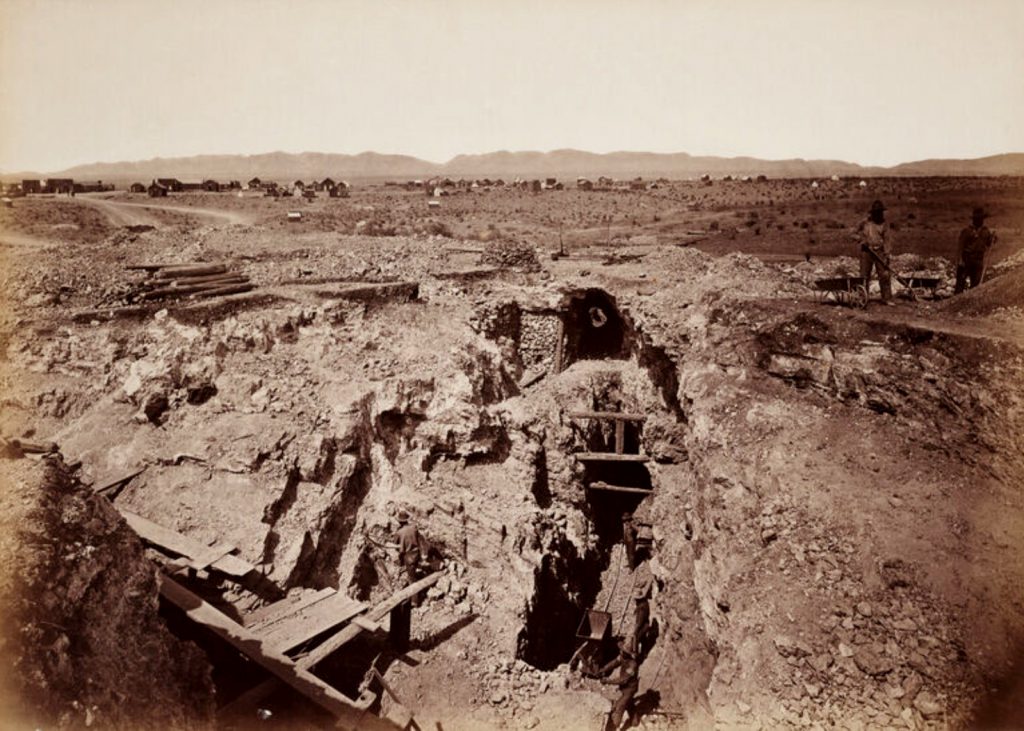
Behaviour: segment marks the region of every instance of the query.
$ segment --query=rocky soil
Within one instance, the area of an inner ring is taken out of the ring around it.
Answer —
[[[789,224],[771,236],[788,243],[787,261],[735,252],[720,256],[666,242],[670,204],[678,227],[708,229],[711,222],[766,203],[739,181],[700,189],[688,185],[630,194],[618,202],[634,212],[652,209],[635,234],[653,237],[620,247],[619,257],[559,259],[552,210],[584,217],[574,222],[579,241],[590,245],[586,193],[566,190],[561,198],[497,192],[445,199],[443,214],[420,212],[410,195],[389,190],[356,194],[338,207],[374,206],[335,231],[326,200],[310,204],[314,217],[294,230],[274,216],[274,203],[225,197],[225,207],[254,214],[251,224],[116,229],[108,238],[8,260],[0,432],[55,441],[86,487],[146,468],[112,499],[114,503],[209,544],[224,539],[258,567],[278,593],[333,587],[370,602],[393,591],[396,560],[382,548],[406,508],[437,547],[444,576],[413,615],[413,648],[405,658],[384,652],[377,666],[426,728],[597,728],[614,697],[610,688],[569,669],[576,631],[586,608],[608,608],[617,635],[631,632],[631,589],[650,581],[657,640],[641,665],[641,728],[965,728],[1003,709],[1024,638],[1024,325],[1018,296],[1021,210],[1006,202],[1015,182],[969,191],[1003,204],[1003,260],[992,267],[992,282],[962,297],[856,310],[816,303],[812,280],[855,267],[854,259],[791,257],[805,242],[792,240]],[[133,276],[121,261],[229,261],[259,284],[260,300],[243,295],[209,307],[162,304],[128,318],[70,318],[74,312],[121,303]],[[608,448],[609,428],[568,416],[578,410],[641,412],[627,441],[652,458],[645,468],[602,472],[572,454]],[[824,215],[847,222],[863,193],[837,189],[831,199],[800,184],[775,186],[771,205],[821,206]],[[965,197],[964,183],[887,181],[886,194],[930,212],[951,198]],[[634,571],[624,566],[619,517],[625,506],[652,525],[652,558]],[[193,716],[173,697],[164,724],[203,723],[232,690],[200,684],[189,667],[175,672],[204,699]],[[244,616],[272,596],[226,582],[200,588],[216,604]],[[346,298],[344,284],[414,280],[420,284],[415,300]],[[359,646],[321,672],[348,691],[382,647]],[[632,480],[654,491],[642,500],[603,499],[584,486],[593,481]],[[910,250],[896,260],[900,269],[949,274],[936,245]],[[386,228],[444,215],[448,232],[355,231],[359,220],[378,220]],[[104,499],[89,496],[99,536],[126,531]],[[718,235],[706,248],[740,248],[768,234]],[[610,318],[599,338],[588,324],[588,307],[599,302]],[[140,568],[117,564],[110,580],[136,580]],[[943,217],[942,237],[955,236],[956,218]],[[71,710],[71,689],[53,696]]]

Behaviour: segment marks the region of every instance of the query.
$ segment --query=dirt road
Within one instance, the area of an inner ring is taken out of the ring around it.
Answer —
[[[35,248],[46,246],[53,242],[31,236],[0,230],[0,246],[30,247]]]
[[[116,225],[161,225],[160,219],[148,212],[152,210],[160,210],[189,215],[208,223],[234,225],[251,223],[251,218],[237,212],[207,208],[199,208],[187,206],[173,206],[156,203],[133,203],[81,196],[77,200],[100,208]]]

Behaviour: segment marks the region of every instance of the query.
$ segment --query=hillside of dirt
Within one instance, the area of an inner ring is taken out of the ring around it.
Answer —
[[[0,480],[4,486],[0,554],[0,593],[2,597],[0,636],[4,654],[0,714],[7,728],[40,728],[179,729],[198,730],[212,728],[213,698],[209,664],[201,648],[173,637],[158,614],[155,570],[136,537],[107,502],[82,486],[64,463],[55,457],[40,460],[18,455],[20,450],[5,443],[0,466]]]
[[[118,541],[129,541],[116,512],[136,514],[207,546],[228,542],[260,575],[256,584],[203,575],[182,578],[196,594],[242,623],[276,601],[330,588],[372,605],[399,589],[401,573],[391,542],[403,509],[434,546],[441,578],[412,611],[412,638],[407,652],[368,632],[316,668],[317,675],[354,698],[366,670],[374,666],[424,729],[599,729],[617,691],[581,670],[614,658],[613,638],[633,636],[635,591],[648,593],[653,627],[642,644],[634,725],[639,728],[970,728],[1004,722],[1022,690],[1014,684],[1024,646],[1024,452],[1024,324],[1016,291],[1024,216],[1019,180],[881,180],[882,189],[810,189],[805,181],[679,183],[648,191],[617,193],[496,191],[448,196],[430,210],[423,195],[381,186],[307,204],[247,196],[182,194],[165,205],[232,212],[243,219],[189,218],[112,227],[105,239],[45,242],[30,255],[5,247],[1,434],[55,443],[86,491],[128,480],[87,500]],[[326,722],[302,697],[280,688],[240,721],[224,711],[266,677],[165,606],[162,615],[185,648],[200,644],[214,669],[200,705],[164,698],[164,725],[214,720],[220,727],[306,727]],[[864,310],[819,302],[814,280],[857,270],[849,233],[875,196],[885,196],[903,233],[895,266],[947,278],[936,290]],[[951,298],[949,253],[971,200],[990,206],[1000,236],[989,283]],[[159,268],[185,264],[222,276],[244,276],[252,291],[214,296],[160,296]],[[166,647],[153,653],[188,688],[199,660]],[[110,580],[141,583],[141,548],[132,543]],[[606,642],[584,643],[587,611],[606,612],[612,624]],[[624,536],[623,513],[644,527],[648,545],[632,560]],[[175,570],[151,549],[148,572]],[[113,207],[142,199],[118,193],[103,199]],[[39,201],[7,211],[34,219]],[[374,712],[386,713],[394,700],[385,694]]]

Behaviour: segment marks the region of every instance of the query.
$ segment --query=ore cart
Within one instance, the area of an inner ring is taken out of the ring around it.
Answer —
[[[604,663],[604,659],[611,644],[611,627],[612,619],[610,613],[603,611],[590,609],[586,612],[576,633],[576,638],[579,645],[570,662],[570,669],[574,670],[578,664],[582,673],[589,676],[597,675]]]

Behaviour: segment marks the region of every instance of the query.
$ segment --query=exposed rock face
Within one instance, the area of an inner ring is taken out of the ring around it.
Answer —
[[[70,476],[58,458],[40,463],[24,459],[0,461],[0,481],[5,485],[0,585],[5,605],[0,612],[4,685],[18,701],[0,707],[0,717],[23,720],[27,728],[194,729],[211,729],[213,690],[207,658],[195,645],[172,637],[157,612],[158,596],[154,566],[144,555],[140,541],[106,500],[97,497]]]

